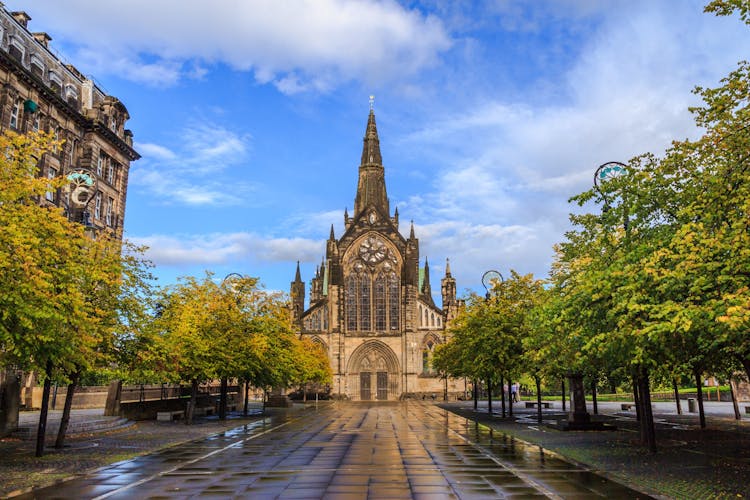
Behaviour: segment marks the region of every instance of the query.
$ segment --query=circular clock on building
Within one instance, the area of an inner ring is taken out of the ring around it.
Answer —
[[[360,256],[369,264],[375,264],[381,261],[385,258],[387,250],[386,246],[383,242],[376,238],[370,237],[365,240],[360,246],[359,251]]]

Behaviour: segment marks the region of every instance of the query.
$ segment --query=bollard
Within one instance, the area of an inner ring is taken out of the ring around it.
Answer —
[[[688,412],[693,413],[697,412],[696,407],[696,399],[694,398],[689,398],[687,399],[688,403]]]

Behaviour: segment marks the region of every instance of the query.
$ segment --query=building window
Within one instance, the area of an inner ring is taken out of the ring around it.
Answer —
[[[44,64],[41,58],[36,54],[32,54],[30,60],[31,64],[30,68],[32,73],[39,78],[42,79],[44,74],[44,68],[45,70]]]
[[[425,345],[423,349],[422,355],[423,367],[423,373],[429,374],[433,373],[432,362],[433,354],[433,350],[435,345],[432,340],[428,340]]]
[[[114,202],[114,198],[108,197],[106,206],[105,217],[106,224],[109,226],[112,226],[113,220],[112,215]]]
[[[11,111],[10,122],[10,128],[17,129],[19,128],[19,122],[21,106],[21,100],[16,100],[13,104]]]
[[[101,177],[103,173],[104,154],[100,154],[97,159],[96,169],[96,173],[98,177]]]
[[[96,220],[100,220],[101,218],[102,193],[101,192],[97,192],[95,198],[95,203],[94,216]]]
[[[389,279],[388,288],[389,300],[388,298],[389,306],[389,321],[391,330],[398,330],[400,325],[400,281],[396,273],[391,273]]]
[[[357,331],[357,279],[355,275],[351,275],[347,278],[346,301],[347,329],[351,331]]]
[[[32,128],[34,132],[38,132],[40,128],[40,119],[38,114],[35,114],[32,121]]]
[[[55,201],[55,193],[52,189],[52,186],[50,186],[50,190],[45,193],[45,196],[46,200],[53,202]],[[57,170],[53,168],[49,167],[47,171],[47,177],[50,179],[54,179],[57,175]]]
[[[60,128],[55,126],[53,136],[54,142],[52,147],[52,151],[55,153],[59,152],[60,145],[59,140],[60,142]]]
[[[117,132],[117,122],[115,117],[114,116],[110,118],[110,127],[113,132]]]
[[[108,162],[107,171],[107,178],[106,176],[107,182],[111,185],[115,184],[114,183],[114,174],[115,168],[114,161],[110,158]]]
[[[365,275],[360,275],[358,282],[359,304],[359,326],[361,331],[369,331],[371,328],[371,283],[369,277]]]
[[[375,281],[374,290],[375,320],[375,331],[382,331],[386,330],[386,279],[384,275],[380,274]]]
[[[53,71],[49,72],[50,87],[53,92],[59,95],[61,94],[63,85],[62,80],[58,74]]]
[[[11,57],[18,61],[22,63],[23,61],[24,54],[24,50],[13,43],[12,42],[9,46],[8,51]]]

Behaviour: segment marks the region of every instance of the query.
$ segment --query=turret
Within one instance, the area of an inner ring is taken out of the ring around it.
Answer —
[[[456,299],[456,280],[452,277],[449,259],[446,259],[446,264],[445,275],[441,282],[442,307],[443,311],[446,316],[446,321],[449,321],[453,319],[457,313],[461,303]]]
[[[297,261],[295,280],[291,282],[290,291],[292,306],[292,315],[293,321],[297,326],[301,327],[301,316],[304,310],[305,296],[305,287],[304,283],[301,279],[301,275],[299,261]]]

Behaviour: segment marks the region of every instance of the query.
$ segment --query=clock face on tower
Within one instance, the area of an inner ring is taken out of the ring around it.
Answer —
[[[387,251],[386,245],[379,239],[373,237],[369,237],[359,246],[359,253],[361,258],[370,264],[375,264],[380,262],[385,258]]]

